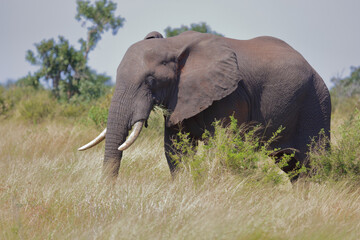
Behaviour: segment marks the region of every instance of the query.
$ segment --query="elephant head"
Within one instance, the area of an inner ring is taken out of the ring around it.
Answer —
[[[96,139],[78,150],[84,150],[95,145],[106,138],[104,162],[104,168],[107,174],[117,176],[123,151],[131,145],[139,134],[144,123],[148,118],[151,111],[156,104],[168,110],[169,114],[166,118],[165,124],[169,127],[180,123],[184,120],[192,117],[209,107],[213,102],[221,99],[233,92],[238,86],[240,77],[236,54],[224,42],[220,37],[209,34],[202,34],[194,32],[187,32],[175,37],[167,38],[156,32],[152,32],[147,35],[144,40],[136,43],[128,49],[117,70],[116,85],[109,111],[107,127]],[[133,128],[131,135],[127,138],[129,131]]]

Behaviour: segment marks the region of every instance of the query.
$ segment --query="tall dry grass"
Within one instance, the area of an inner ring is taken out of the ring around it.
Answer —
[[[77,152],[77,148],[98,134],[96,130],[73,124],[56,122],[46,122],[36,125],[32,125],[19,121],[0,121],[0,239],[360,239],[360,187],[346,181],[317,183],[301,181],[294,184],[292,189],[286,191],[280,186],[259,184],[246,178],[241,178],[226,172],[208,179],[201,185],[195,184],[189,172],[183,171],[172,181],[162,149],[162,135],[157,128],[145,129],[135,145],[125,152],[119,176],[114,185],[102,182],[101,175],[103,144],[85,152]]]

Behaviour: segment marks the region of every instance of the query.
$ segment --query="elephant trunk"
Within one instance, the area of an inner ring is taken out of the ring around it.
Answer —
[[[147,91],[129,91],[129,89],[120,91],[116,89],[110,106],[109,110],[105,143],[105,152],[103,169],[106,176],[117,177],[122,156],[122,151],[131,146],[139,135],[143,125],[144,121],[148,118],[153,105]],[[128,139],[126,139],[132,126],[133,130]]]
[[[129,105],[131,107],[130,98],[123,96],[118,97],[115,91],[109,110],[106,135],[105,142],[105,153],[103,167],[104,175],[106,176],[117,177],[119,169],[122,156],[122,151],[118,151],[118,147],[124,143],[129,131],[129,125],[131,114],[129,110]]]

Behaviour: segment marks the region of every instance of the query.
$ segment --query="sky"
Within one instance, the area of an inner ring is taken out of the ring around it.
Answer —
[[[117,5],[116,14],[123,17],[127,20],[114,37],[110,31],[105,33],[94,51],[89,53],[89,65],[100,73],[106,73],[115,81],[116,69],[129,46],[136,42],[142,40],[150,31],[157,31],[163,34],[164,29],[169,26],[173,28],[194,23],[206,22],[213,30],[228,37],[243,40],[265,35],[279,38],[285,41],[302,54],[305,58],[323,78],[328,87],[332,86],[331,77],[345,77],[349,75],[351,66],[360,66],[360,0],[220,0],[113,0]],[[61,35],[68,39],[74,47],[79,48],[78,39],[86,37],[86,29],[81,27],[81,23],[75,20],[76,8],[76,0],[0,0],[0,83],[5,83],[9,80],[15,80],[37,70],[36,66],[32,66],[24,59],[27,49],[35,50],[34,44],[46,39],[55,38]]]

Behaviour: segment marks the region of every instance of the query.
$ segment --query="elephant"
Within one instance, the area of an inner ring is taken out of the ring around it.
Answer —
[[[172,175],[177,172],[177,165],[170,156],[177,153],[172,143],[180,129],[188,133],[192,143],[196,144],[206,130],[212,133],[214,129],[212,122],[220,119],[225,125],[229,123],[230,116],[234,117],[239,125],[254,122],[265,126],[264,138],[269,138],[281,125],[284,129],[280,136],[271,146],[275,149],[279,149],[272,157],[281,156],[291,149],[296,149],[293,161],[287,168],[292,169],[297,161],[306,165],[308,161],[307,153],[312,140],[322,129],[326,137],[330,138],[331,101],[329,91],[323,80],[304,58],[303,56],[282,40],[272,37],[264,36],[246,40],[238,40],[206,33],[187,31],[177,36],[165,38],[158,32],[151,32],[142,40],[129,47],[117,69],[116,83],[108,114],[107,128],[95,139],[78,150],[84,150],[94,146],[105,139],[105,150],[103,166],[105,174],[117,178],[123,151],[135,141],[154,106],[160,106],[166,110],[165,119],[164,143],[165,155]],[[134,128],[128,138],[129,131]]]

